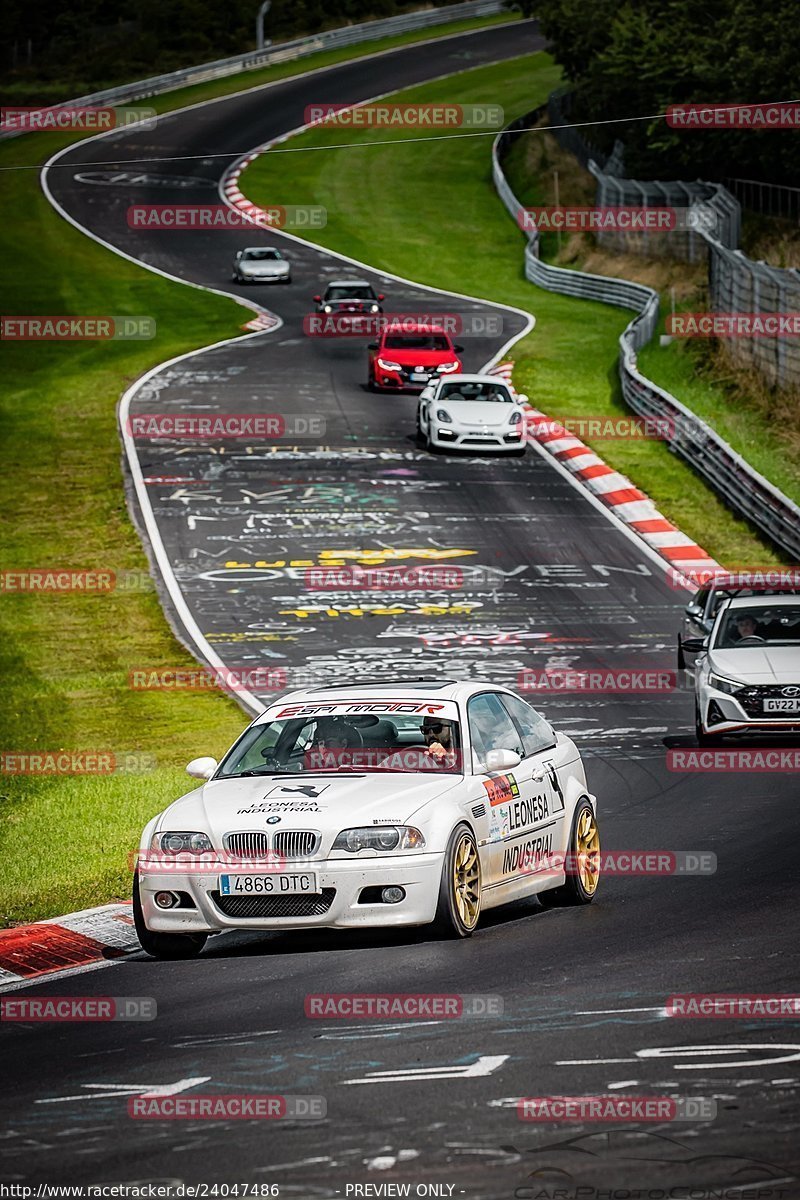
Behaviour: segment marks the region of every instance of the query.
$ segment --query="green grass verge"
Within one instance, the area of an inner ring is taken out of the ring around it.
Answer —
[[[351,147],[290,156],[267,152],[242,175],[241,187],[251,200],[267,204],[279,183],[287,201],[324,203],[329,213],[326,229],[308,235],[311,240],[383,269],[429,284],[519,306],[536,314],[536,330],[513,348],[516,385],[553,417],[628,416],[617,379],[617,340],[632,314],[600,304],[574,300],[535,288],[523,278],[523,238],[496,195],[490,178],[490,138],[466,137],[426,144],[416,132],[412,142],[398,130],[359,131]],[[660,442],[594,440],[593,444],[609,463],[632,478],[684,532],[692,537],[728,566],[781,561],[767,543],[726,508],[716,495]],[[548,56],[540,53],[495,66],[475,69],[431,85],[396,93],[400,100],[502,103],[508,121],[544,101],[561,76]],[[292,148],[333,146],[349,135],[332,127],[312,130],[292,140]],[[532,193],[522,199],[534,204],[539,198]]]
[[[0,752],[71,751],[137,752],[155,759],[155,768],[145,773],[62,777],[21,776],[0,772],[0,924],[43,918],[130,895],[129,855],[147,818],[193,784],[182,772],[183,764],[198,753],[220,754],[245,724],[241,708],[224,695],[133,692],[127,686],[128,671],[135,666],[190,666],[194,661],[171,635],[154,591],[97,595],[0,595],[0,665],[4,679]],[[0,231],[5,313],[148,315],[156,319],[157,337],[147,342],[67,343],[3,343],[3,395],[0,404],[4,470],[0,479],[0,506],[6,519],[0,539],[0,571],[53,567],[147,572],[146,559],[125,507],[116,418],[117,399],[131,381],[164,359],[236,334],[248,312],[236,303],[164,280],[105,250],[63,221],[50,206],[39,187],[38,165],[81,135],[36,134],[0,144],[0,166],[26,168],[0,173],[0,202],[7,218]],[[432,36],[428,31],[335,51],[160,96],[147,103],[162,111]],[[436,37],[495,22],[491,19],[440,26]]]

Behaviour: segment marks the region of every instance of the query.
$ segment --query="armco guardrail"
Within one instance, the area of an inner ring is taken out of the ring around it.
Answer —
[[[501,163],[517,135],[534,125],[546,112],[545,105],[509,125],[492,143],[492,171],[495,188],[508,211],[526,233],[525,274],[528,280],[550,291],[628,308],[637,313],[620,337],[619,370],[623,394],[628,405],[639,415],[667,420],[671,433],[667,444],[680,455],[738,512],[746,517],[793,557],[800,560],[800,508],[754,469],[705,423],[671,395],[643,376],[637,367],[636,351],[653,337],[658,321],[659,297],[653,289],[633,282],[555,267],[539,260],[539,231],[518,220],[522,204],[512,192]]]
[[[77,106],[110,105],[144,99],[182,87],[232,75],[262,67],[302,58],[325,49],[361,43],[409,31],[428,28],[458,20],[499,14],[508,8],[504,0],[467,0],[461,3],[403,14],[393,17],[338,28],[235,56],[157,76],[97,92],[47,107],[54,109]],[[0,131],[0,138],[19,136],[24,130]]]

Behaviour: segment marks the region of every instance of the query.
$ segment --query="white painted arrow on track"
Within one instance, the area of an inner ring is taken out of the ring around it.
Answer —
[[[75,1095],[40,1099],[34,1103],[56,1103],[79,1100],[89,1100],[102,1098],[140,1095],[150,1097],[171,1096],[190,1089],[195,1086],[208,1081],[211,1076],[186,1078],[165,1085],[139,1085],[94,1083],[80,1085],[84,1088],[94,1090]]]
[[[496,1056],[481,1056],[473,1063],[459,1066],[453,1065],[436,1067],[412,1068],[395,1071],[369,1072],[365,1077],[340,1081],[345,1085],[390,1082],[408,1082],[454,1078],[460,1079],[487,1076],[493,1073],[508,1059],[510,1055],[500,1055]]]

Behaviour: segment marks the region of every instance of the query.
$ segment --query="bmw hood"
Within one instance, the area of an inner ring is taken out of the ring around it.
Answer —
[[[715,673],[750,684],[762,685],[777,684],[800,684],[800,646],[754,646],[725,650],[712,650],[709,655],[709,666]]]
[[[440,403],[453,417],[455,421],[462,425],[469,426],[494,426],[507,425],[515,406],[488,401],[466,400],[460,401],[456,400],[444,399]]]
[[[203,831],[208,833],[216,846],[221,846],[223,835],[232,831],[251,830],[313,829],[334,834],[345,828],[361,825],[404,823],[412,813],[460,783],[462,777],[455,774],[413,773],[304,774],[300,776],[263,776],[247,778],[212,780],[174,802],[164,813],[159,824],[159,830]]]

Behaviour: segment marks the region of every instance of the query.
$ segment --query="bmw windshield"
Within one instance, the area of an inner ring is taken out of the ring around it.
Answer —
[[[391,711],[363,714],[304,716],[274,720],[250,726],[223,760],[214,778],[260,775],[318,773],[322,771],[386,771],[408,773],[432,771],[461,774],[461,739],[458,721],[417,714],[401,714]]]

